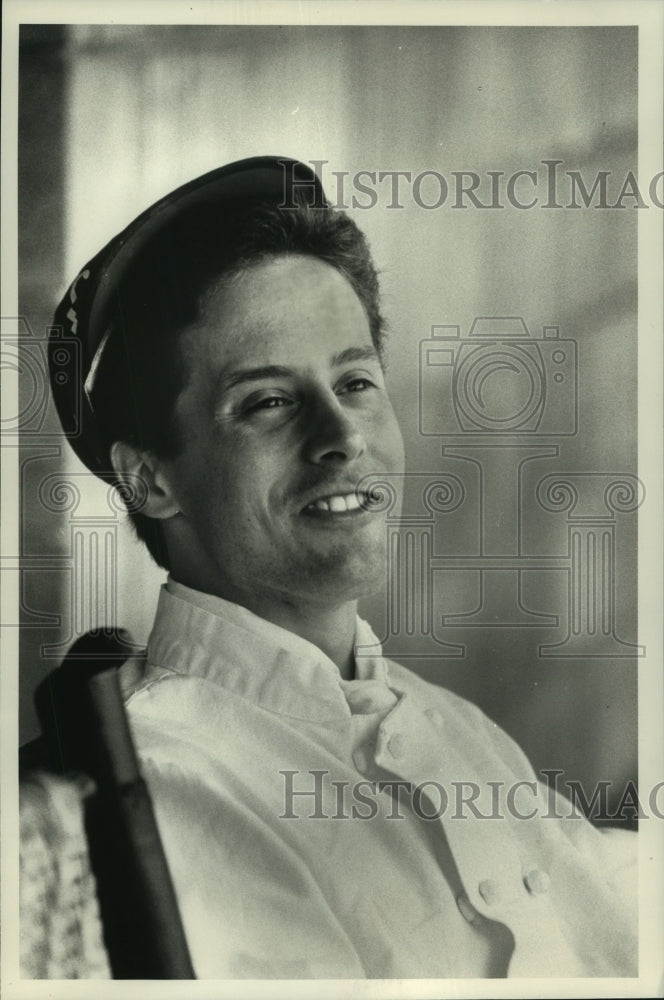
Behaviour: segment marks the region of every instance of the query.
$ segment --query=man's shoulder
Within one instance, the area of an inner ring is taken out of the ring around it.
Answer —
[[[147,665],[147,650],[144,650],[139,653],[130,657],[119,669],[118,674],[121,692],[125,702],[137,691],[145,680]]]

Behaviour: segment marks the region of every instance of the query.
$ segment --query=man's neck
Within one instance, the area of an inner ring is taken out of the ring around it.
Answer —
[[[357,602],[353,601],[331,610],[307,609],[284,607],[265,608],[261,609],[251,608],[256,614],[298,635],[318,647],[336,664],[343,679],[353,679],[355,672],[354,646],[357,608]]]

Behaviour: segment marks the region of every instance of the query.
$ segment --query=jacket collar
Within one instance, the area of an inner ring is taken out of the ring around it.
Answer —
[[[350,713],[346,696],[360,686],[388,685],[388,672],[379,641],[367,623],[358,617],[356,621],[355,647],[361,649],[361,655],[356,654],[356,679],[348,682],[342,679],[335,663],[315,645],[291,632],[261,618],[245,608],[212,595],[200,593],[170,579],[161,589],[155,622],[148,641],[146,679],[164,671],[201,677],[272,712],[317,722],[348,718]]]

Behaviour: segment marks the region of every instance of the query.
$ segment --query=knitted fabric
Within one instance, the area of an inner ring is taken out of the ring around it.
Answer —
[[[83,798],[95,788],[88,779],[67,779],[36,770],[20,783],[20,947],[21,975],[26,978],[45,979],[110,978],[109,962],[103,942],[95,879],[91,871],[84,825]]]

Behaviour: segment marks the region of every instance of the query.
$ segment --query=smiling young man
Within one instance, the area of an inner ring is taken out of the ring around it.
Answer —
[[[404,466],[401,436],[383,379],[381,319],[376,275],[365,239],[350,218],[327,207],[320,184],[305,166],[264,157],[224,167],[174,192],[138,219],[81,271],[57,313],[56,324],[81,342],[84,390],[79,411],[75,380],[58,380],[57,332],[51,350],[54,395],[65,429],[82,419],[82,433],[71,441],[88,468],[132,495],[132,519],[156,559],[169,571],[145,654],[122,669],[131,726],[153,800],[198,978],[362,978],[635,975],[636,953],[622,838],[606,838],[540,787],[520,750],[473,706],[384,659],[370,627],[357,616],[357,600],[383,587],[387,564],[385,524],[370,481],[398,477]],[[462,785],[471,796],[445,801]]]
[[[383,518],[373,513],[370,498],[356,491],[368,474],[400,471],[404,465],[401,437],[384,382],[382,367],[364,308],[347,279],[329,263],[297,253],[290,253],[251,264],[209,294],[203,317],[183,332],[177,350],[187,366],[187,381],[174,406],[173,422],[186,446],[173,458],[161,459],[124,442],[115,442],[110,453],[119,477],[142,477],[150,486],[143,514],[161,520],[172,578],[196,590],[234,602],[318,645],[348,677],[352,672],[357,599],[380,588],[385,576],[385,536]]]

